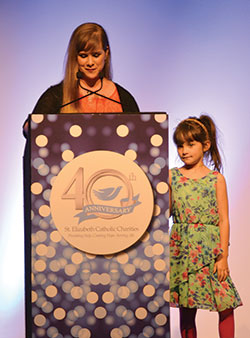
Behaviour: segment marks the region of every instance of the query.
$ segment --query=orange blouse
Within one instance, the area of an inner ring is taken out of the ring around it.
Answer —
[[[117,103],[106,98],[96,95],[93,94],[86,97],[80,100],[79,103],[80,111],[84,113],[116,113],[123,112],[121,103]],[[110,97],[110,98],[119,102],[120,102],[120,98],[116,87],[115,90],[111,96]]]

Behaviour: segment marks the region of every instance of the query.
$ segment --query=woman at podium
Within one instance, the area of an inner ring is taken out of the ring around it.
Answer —
[[[72,35],[69,43],[64,77],[62,82],[47,89],[41,96],[31,114],[84,113],[120,113],[124,112],[128,113],[139,112],[138,106],[132,95],[125,89],[118,84],[112,81],[111,66],[111,51],[107,35],[103,28],[99,25],[94,23],[85,23],[76,28]],[[31,240],[31,192],[30,188],[31,184],[30,139],[28,136],[28,122],[24,122],[24,134],[27,138],[23,160],[24,176],[24,209],[25,231],[25,286],[26,330],[28,335],[32,331],[31,288],[31,253],[32,249]]]
[[[139,112],[138,106],[132,95],[125,89],[118,84],[112,81],[111,66],[111,50],[107,35],[103,27],[95,23],[84,23],[76,28],[72,34],[68,45],[66,65],[64,78],[62,82],[47,89],[39,99],[32,113],[44,114],[65,113],[85,113]]]

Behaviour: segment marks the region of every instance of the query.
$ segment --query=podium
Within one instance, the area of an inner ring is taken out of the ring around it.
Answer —
[[[168,189],[168,116],[164,113],[152,113],[124,114],[68,114],[30,115],[25,168],[25,239],[26,337],[82,337],[111,338],[126,337],[169,337],[169,250],[168,221],[169,214]]]

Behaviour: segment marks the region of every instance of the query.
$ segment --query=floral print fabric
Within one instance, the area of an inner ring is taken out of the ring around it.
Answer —
[[[180,306],[194,308],[208,309],[214,311],[222,311],[228,308],[234,308],[241,305],[241,299],[232,281],[230,276],[223,282],[218,282],[217,275],[213,270],[215,261],[222,251],[220,244],[220,238],[219,219],[216,196],[216,187],[218,172],[214,171],[210,171],[208,175],[200,179],[190,179],[183,176],[178,168],[171,169],[172,177],[172,203],[173,225],[171,230],[170,247],[170,301],[172,306]]]

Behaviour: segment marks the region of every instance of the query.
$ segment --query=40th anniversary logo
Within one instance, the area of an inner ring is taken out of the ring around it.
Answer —
[[[93,151],[76,157],[61,170],[53,183],[50,200],[51,214],[55,225],[65,240],[78,249],[89,253],[103,255],[119,252],[133,245],[143,234],[150,223],[153,214],[154,202],[152,188],[146,175],[136,163],[122,155],[111,151]]]

